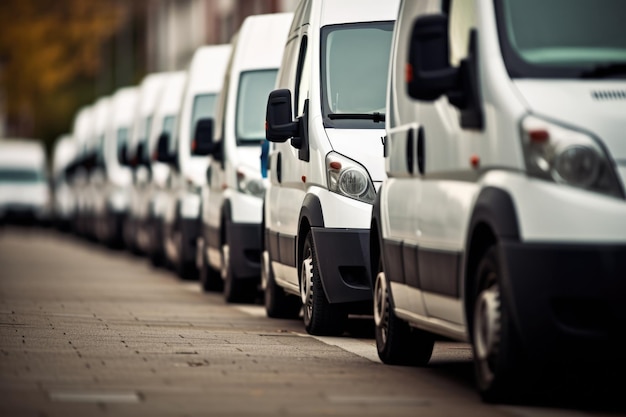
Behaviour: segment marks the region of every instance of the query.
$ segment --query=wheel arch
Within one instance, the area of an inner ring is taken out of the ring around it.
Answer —
[[[485,187],[479,194],[475,204],[469,224],[465,255],[463,296],[465,301],[464,305],[467,324],[470,334],[473,326],[474,293],[476,285],[476,274],[479,263],[482,257],[490,247],[504,240],[519,241],[519,229],[518,220],[512,196],[505,190],[493,187]]]
[[[321,203],[318,197],[311,194],[307,194],[304,199],[301,208],[299,216],[298,229],[296,239],[296,267],[302,263],[303,250],[306,236],[311,227],[324,227],[323,213]],[[301,280],[300,273],[300,268],[297,267],[299,281]]]

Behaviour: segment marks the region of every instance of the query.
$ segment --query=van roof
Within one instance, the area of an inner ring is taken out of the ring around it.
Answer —
[[[320,26],[352,22],[385,21],[395,21],[397,17],[399,5],[399,0],[388,0],[384,1],[374,0],[328,0],[322,2]]]
[[[188,84],[187,89],[195,94],[200,93],[218,93],[221,89],[223,80],[223,76],[232,47],[228,44],[212,45],[199,47],[194,54],[188,68]]]
[[[45,167],[46,159],[45,149],[42,142],[35,139],[19,138],[0,139],[0,165],[5,166],[22,166]]]
[[[237,34],[233,37],[233,41],[236,42],[236,50],[232,65],[234,70],[243,71],[253,69],[272,68],[276,68],[280,65],[282,57],[284,44],[286,43],[288,31],[293,18],[293,13],[273,13],[248,16],[242,24]]]

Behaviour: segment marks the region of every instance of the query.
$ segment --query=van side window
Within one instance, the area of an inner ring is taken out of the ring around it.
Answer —
[[[301,43],[298,61],[298,66],[296,76],[296,84],[295,99],[296,107],[295,111],[297,116],[301,116],[304,108],[304,103],[309,97],[310,73],[310,60],[307,46],[308,42],[307,37],[304,36]]]
[[[458,66],[463,59],[467,57],[469,41],[470,30],[476,27],[475,4],[475,0],[450,0],[449,28],[450,50],[450,62],[452,66]]]

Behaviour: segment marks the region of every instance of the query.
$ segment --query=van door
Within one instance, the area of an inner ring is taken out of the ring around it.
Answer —
[[[428,316],[456,324],[463,324],[465,319],[461,301],[463,288],[461,281],[463,256],[471,205],[478,188],[478,167],[471,163],[480,157],[479,149],[485,138],[484,130],[462,128],[459,110],[450,103],[447,97],[443,96],[433,102],[419,106],[417,118],[423,123],[422,128],[425,171],[425,177],[421,184],[421,200],[418,212],[418,264],[420,281]],[[451,1],[449,15],[449,32],[451,64],[457,67],[461,60],[467,57],[471,30],[477,27],[475,18],[476,0]]]
[[[274,208],[270,214],[276,218],[275,230],[278,234],[278,243],[280,263],[285,267],[275,268],[276,279],[288,282],[291,286],[298,287],[298,276],[296,267],[297,257],[296,240],[300,209],[305,195],[305,185],[303,181],[303,176],[308,171],[307,162],[300,160],[299,151],[288,142],[276,145],[277,151],[272,160],[272,172],[280,186],[271,188],[271,200]],[[308,40],[307,25],[301,28],[301,33],[296,42],[297,60],[292,61],[295,77],[293,86],[289,87],[293,94],[295,118],[306,117],[305,110],[308,102],[311,77],[311,50]]]

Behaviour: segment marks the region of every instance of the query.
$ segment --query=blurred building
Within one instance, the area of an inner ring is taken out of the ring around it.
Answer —
[[[294,11],[299,0],[161,0],[150,2],[146,10],[146,72],[168,71],[185,69],[196,48],[201,45],[212,44],[228,43],[233,35],[247,16],[257,14]]]

